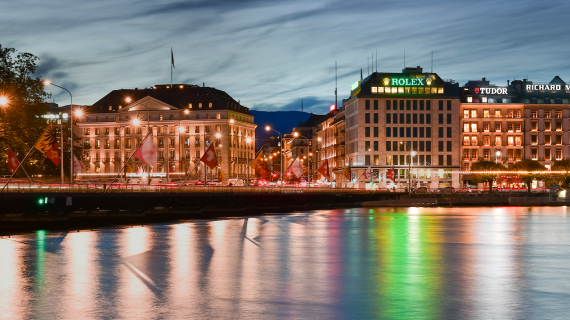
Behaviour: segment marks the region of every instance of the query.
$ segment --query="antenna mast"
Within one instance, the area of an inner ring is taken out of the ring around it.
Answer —
[[[431,73],[433,73],[433,51],[432,49],[431,58]]]
[[[338,109],[337,100],[337,63],[335,60],[335,109]]]
[[[404,52],[404,70],[405,68],[405,64],[406,66],[405,59],[405,49]]]
[[[378,72],[377,69],[377,48],[376,51],[376,72]]]

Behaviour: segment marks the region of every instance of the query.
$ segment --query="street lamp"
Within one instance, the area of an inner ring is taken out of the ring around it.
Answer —
[[[411,199],[412,182],[412,178],[411,180],[412,174],[412,164],[413,158],[416,154],[415,150],[410,152],[409,170],[409,194]]]
[[[249,137],[247,137],[245,141],[246,141],[247,145],[246,160],[247,158],[246,162],[247,180],[247,185],[248,187],[250,183],[249,176],[249,170],[250,172],[249,163],[249,146],[252,141],[253,140]]]
[[[0,98],[0,107],[4,108],[9,102],[8,98],[7,98],[3,96],[1,97]],[[2,113],[5,115],[5,112]]]
[[[44,83],[45,86],[49,86],[52,85],[57,87],[66,91],[70,94],[70,101],[71,99],[70,106],[70,182],[72,185],[74,181],[73,176],[73,115],[74,115],[72,95],[70,91],[69,90],[65,88],[50,82],[49,80],[45,80]],[[62,164],[63,162],[63,136],[62,138],[61,145],[62,151]],[[61,123],[62,127],[62,132],[63,130],[63,119]],[[63,163],[62,165],[62,171],[63,169]]]
[[[311,153],[309,148],[308,152],[309,156],[308,161],[308,177],[307,177],[309,188],[310,186],[310,169],[311,167],[310,162],[310,158],[312,155],[312,151]],[[304,136],[300,135],[299,134],[298,132],[294,132],[293,135],[296,138],[303,138],[308,140],[310,139]],[[308,146],[307,146],[308,148],[310,147]],[[306,158],[305,156],[304,158]]]
[[[280,175],[281,183],[283,184],[284,179],[283,178],[283,155],[283,138],[282,134],[278,131],[273,129],[269,126],[266,126],[265,129],[267,131],[274,131],[278,133],[280,138],[280,153],[279,151],[280,157]]]
[[[496,151],[496,154],[495,152],[496,157],[495,162],[497,162],[501,155],[501,151]]]

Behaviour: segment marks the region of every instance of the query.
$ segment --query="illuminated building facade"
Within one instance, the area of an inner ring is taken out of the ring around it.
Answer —
[[[346,160],[351,169],[351,182],[361,188],[365,187],[373,180],[379,181],[378,187],[408,187],[408,181],[412,180],[412,187],[423,186],[430,188],[459,187],[459,175],[451,172],[460,169],[460,104],[458,83],[441,79],[436,73],[424,73],[421,67],[404,69],[401,73],[373,73],[351,87],[351,97],[343,102],[346,120]],[[386,169],[396,168],[396,184],[383,178]],[[367,178],[363,173],[369,165],[379,173]],[[410,167],[412,172],[411,179],[409,175]]]
[[[79,119],[74,131],[79,140],[75,143],[88,144],[92,148],[83,156],[87,173],[84,178],[112,178],[125,165],[125,161],[132,155],[146,134],[151,130],[154,144],[158,149],[158,163],[151,168],[144,168],[160,177],[165,177],[167,173],[172,173],[172,177],[189,172],[198,164],[193,176],[198,177],[203,171],[203,165],[198,161],[211,144],[215,144],[218,160],[221,169],[227,177],[235,177],[245,171],[247,160],[254,158],[255,134],[254,116],[247,109],[223,91],[214,88],[183,84],[176,84],[171,89],[169,85],[160,85],[145,89],[128,89],[114,90],[90,107],[84,109],[84,116]],[[135,171],[140,167],[144,167],[141,161],[133,157],[131,163]],[[215,177],[219,174],[215,168],[210,174]]]
[[[343,108],[333,109],[327,116],[326,114],[326,119],[317,125],[313,141],[316,147],[315,157],[316,159],[314,168],[318,169],[324,161],[328,159],[329,169],[331,177],[331,181],[337,186],[346,187],[347,178],[342,174],[342,170],[346,165],[346,148],[345,136],[346,132],[345,123],[345,112]]]

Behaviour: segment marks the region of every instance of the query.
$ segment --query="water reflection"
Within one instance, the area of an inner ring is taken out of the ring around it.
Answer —
[[[242,219],[213,220],[64,233],[41,231],[31,234],[0,238],[0,309],[6,318],[95,318],[314,318],[460,319],[563,318],[570,312],[568,301],[570,294],[570,222],[567,209],[562,207],[514,208],[397,208],[332,210]]]

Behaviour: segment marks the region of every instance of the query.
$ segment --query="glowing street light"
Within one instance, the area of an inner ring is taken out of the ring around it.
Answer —
[[[130,97],[126,97],[125,100],[127,103],[131,103],[132,99]]]
[[[221,137],[221,133],[217,132],[215,135],[216,139],[220,139]],[[251,141],[251,138],[247,138],[250,139]]]
[[[280,144],[279,142],[280,151],[278,152],[276,152],[281,154],[280,159],[280,178],[283,182],[283,171],[284,169],[283,152],[280,152],[283,151],[283,138],[282,134],[279,131],[272,129],[268,124],[265,128],[266,131],[274,131],[278,133],[280,138]]]
[[[0,106],[4,107],[4,106],[8,104],[8,99],[5,97],[0,97]]]
[[[139,126],[140,124],[140,120],[138,118],[134,118],[132,121],[132,124],[135,126]]]
[[[179,132],[181,133],[184,133],[186,130],[184,126],[180,126],[179,128]]]
[[[81,117],[83,116],[83,112],[82,110],[79,110],[75,111],[75,116],[77,117]]]

